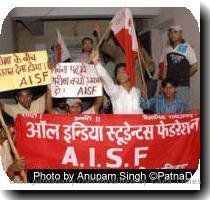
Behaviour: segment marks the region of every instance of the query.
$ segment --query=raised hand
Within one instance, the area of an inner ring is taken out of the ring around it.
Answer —
[[[101,37],[101,33],[100,26],[99,24],[95,23],[93,27],[93,30],[97,33],[97,37],[100,38]]]

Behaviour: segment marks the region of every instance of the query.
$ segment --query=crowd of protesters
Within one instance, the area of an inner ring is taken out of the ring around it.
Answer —
[[[159,114],[178,113],[185,113],[189,112],[189,99],[190,77],[196,73],[197,69],[197,62],[195,53],[191,45],[186,42],[183,37],[183,31],[180,25],[169,27],[168,34],[168,46],[163,50],[160,61],[162,69],[162,73],[159,77],[162,81],[159,95],[154,95],[146,81],[144,85],[141,76],[138,63],[137,61],[135,65],[136,84],[134,87],[130,81],[130,76],[126,73],[125,56],[123,50],[111,34],[103,42],[100,49],[94,50],[93,39],[90,37],[83,38],[81,43],[82,49],[82,56],[76,59],[76,62],[87,62],[91,61],[95,66],[97,72],[101,79],[104,93],[102,97],[88,98],[70,98],[52,99],[51,94],[50,85],[46,86],[45,92],[40,97],[34,96],[32,88],[18,90],[13,93],[17,104],[10,104],[0,103],[0,108],[4,115],[7,126],[11,128],[14,126],[14,121],[18,113],[31,113],[82,114],[140,114],[155,113]],[[151,57],[141,45],[139,48],[141,56],[143,60],[142,64],[144,76],[146,80],[151,80],[155,72],[155,66]],[[9,177],[13,179],[18,171],[24,168],[25,162],[23,158],[19,160],[12,160],[5,168]],[[101,38],[100,25],[95,25],[94,30],[94,35],[98,42]],[[4,143],[6,139],[5,133],[2,125],[0,128],[0,146]],[[14,130],[11,131],[12,137],[15,141]],[[114,40],[114,45],[110,45],[109,40]]]

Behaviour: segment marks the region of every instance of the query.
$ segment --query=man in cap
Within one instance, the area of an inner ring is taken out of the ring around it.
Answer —
[[[161,57],[160,64],[161,62],[164,66],[163,78],[167,78],[174,79],[177,83],[177,95],[180,99],[181,101],[186,103],[189,108],[190,92],[190,77],[194,75],[197,70],[197,61],[196,56],[194,50],[191,45],[186,42],[185,41],[183,37],[183,31],[181,26],[179,25],[175,25],[177,26],[171,26],[168,30],[168,35],[169,43],[167,47],[163,50]]]
[[[70,98],[66,100],[67,108],[67,113],[74,114],[96,114],[98,113],[100,108],[102,104],[103,98],[102,96],[98,96],[100,97],[96,97],[93,105],[88,109],[84,111],[83,110],[82,103],[81,99],[77,98]]]

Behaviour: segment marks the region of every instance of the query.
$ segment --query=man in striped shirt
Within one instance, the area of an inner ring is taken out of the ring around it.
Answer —
[[[149,104],[148,102],[145,97],[146,97],[147,93],[147,89],[146,86],[143,86],[141,90],[142,91],[142,95],[140,98],[140,107],[146,110],[148,109],[153,113],[161,114],[174,113],[184,113],[188,112],[188,108],[187,104],[181,101],[176,95],[176,86],[177,86],[175,81],[171,79],[167,78],[163,80],[161,84],[162,88],[162,95],[155,96],[149,99]]]

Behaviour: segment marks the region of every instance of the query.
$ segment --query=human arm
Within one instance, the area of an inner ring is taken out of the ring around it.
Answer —
[[[98,52],[93,50],[92,54],[91,55],[91,59],[93,63],[95,66],[97,73],[102,80],[103,85],[106,92],[109,96],[113,96],[116,92],[117,91],[117,87],[114,83],[112,78],[111,77],[105,69],[101,64],[99,61],[99,54]]]
[[[7,174],[11,181],[12,180],[13,180],[14,177],[17,172],[24,171],[25,169],[25,159],[23,158],[18,159],[20,160],[15,160],[8,168],[6,174],[7,172]]]
[[[197,60],[195,52],[192,46],[190,45],[187,47],[189,48],[187,52],[186,56],[189,62],[190,66],[190,71],[189,73],[190,77],[194,75],[197,71],[198,70],[197,67]]]
[[[47,87],[47,91],[45,95],[45,106],[47,113],[54,113],[55,112],[53,107],[53,103],[51,93],[51,84],[48,84]]]
[[[49,113],[53,113],[54,111],[53,109],[53,105],[51,93],[51,84],[50,82],[47,86],[47,89],[45,93],[40,97],[34,101],[34,105],[35,103],[39,109],[39,113],[44,113],[46,110],[48,114]],[[55,66],[49,63],[48,62],[48,67],[51,71],[52,73],[55,68]]]
[[[101,106],[102,106],[103,100],[103,96],[99,96],[95,98],[94,105],[93,103],[95,113],[98,113]]]
[[[190,70],[190,77],[194,75],[197,71],[198,70],[197,67],[197,63],[195,63],[191,65]]]

